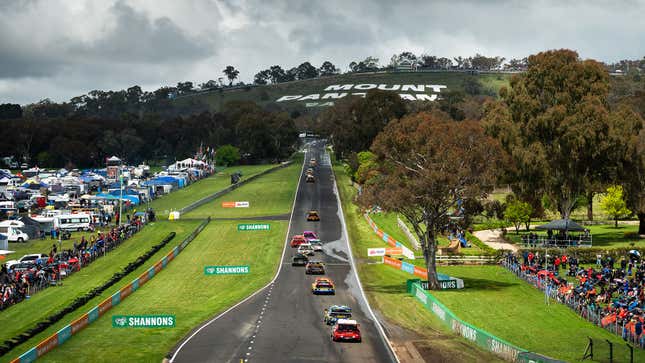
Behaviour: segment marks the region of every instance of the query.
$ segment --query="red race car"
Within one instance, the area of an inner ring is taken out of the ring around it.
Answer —
[[[331,333],[331,337],[333,341],[352,341],[360,343],[362,339],[361,334],[359,328],[359,324],[354,320],[343,319],[339,319],[333,327]]]
[[[306,238],[302,235],[294,235],[291,240],[290,245],[290,246],[294,248],[299,246],[304,243],[308,243],[307,242]]]

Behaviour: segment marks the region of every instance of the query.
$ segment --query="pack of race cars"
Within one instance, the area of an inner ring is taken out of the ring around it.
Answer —
[[[315,231],[307,230],[301,234],[293,235],[290,244],[291,247],[297,249],[295,254],[292,257],[292,266],[305,266],[305,275],[325,275],[326,271],[325,264],[321,261],[315,259],[316,253],[323,250],[322,242]],[[332,326],[330,334],[332,341],[339,342],[343,341],[352,342],[362,342],[360,326],[352,317],[352,308],[342,305],[332,305],[323,310],[323,322],[327,325]],[[311,284],[311,289],[312,295],[335,295],[335,284],[331,279],[325,276],[314,277],[314,281]],[[315,179],[313,169],[317,164],[316,159],[311,159],[309,164],[310,168],[306,172],[306,183],[314,183]],[[321,220],[317,210],[309,210],[306,215],[307,222],[316,222]]]

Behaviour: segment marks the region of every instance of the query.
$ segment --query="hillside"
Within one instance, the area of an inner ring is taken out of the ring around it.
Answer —
[[[410,96],[403,96],[411,99],[433,99],[448,91],[463,91],[465,82],[470,79],[476,79],[482,87],[482,92],[486,94],[496,94],[501,86],[508,83],[511,74],[479,74],[473,75],[461,72],[401,72],[399,73],[374,73],[350,74],[270,85],[226,90],[216,90],[178,97],[173,101],[179,105],[185,105],[199,103],[206,103],[211,110],[216,111],[229,101],[240,100],[254,101],[264,107],[272,108],[277,106],[289,111],[316,112],[332,103],[336,99],[343,96],[348,97],[353,93],[360,93],[379,85],[384,85],[388,88],[396,88],[396,85],[407,85],[414,86],[396,91],[400,94],[405,94]],[[342,87],[327,87],[335,85],[353,85]],[[295,96],[302,96],[294,100]]]

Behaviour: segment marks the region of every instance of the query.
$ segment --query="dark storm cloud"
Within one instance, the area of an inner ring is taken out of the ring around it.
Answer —
[[[122,1],[118,1],[110,10],[116,17],[116,26],[104,36],[89,44],[76,44],[70,48],[71,53],[101,61],[106,59],[111,62],[132,63],[148,63],[157,64],[177,61],[188,62],[211,55],[214,51],[214,45],[210,40],[202,39],[192,39],[187,35],[167,17],[151,20],[143,13],[137,11]]]
[[[0,0],[0,102],[32,102],[47,97],[60,101],[93,89],[121,89],[137,84],[150,89],[183,81],[192,81],[196,84],[221,77],[221,70],[231,64],[240,70],[240,80],[250,82],[255,73],[274,64],[289,68],[308,61],[317,66],[327,59],[344,70],[350,62],[374,55],[384,66],[393,54],[408,51],[448,57],[484,55],[520,58],[546,49],[567,48],[577,50],[582,58],[593,58],[607,62],[644,57],[645,53],[645,23],[642,19],[645,9],[645,0],[617,2],[597,0],[575,1],[545,0],[528,1],[494,0],[485,1],[467,0],[402,1],[290,0],[72,0]]]

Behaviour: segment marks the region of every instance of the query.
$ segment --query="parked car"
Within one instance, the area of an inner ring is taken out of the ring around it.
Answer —
[[[44,254],[26,254],[19,259],[17,260],[13,260],[6,262],[7,268],[9,268],[14,265],[19,264],[30,264],[32,265],[36,263],[36,262],[39,258],[46,261],[49,257],[48,255]]]

